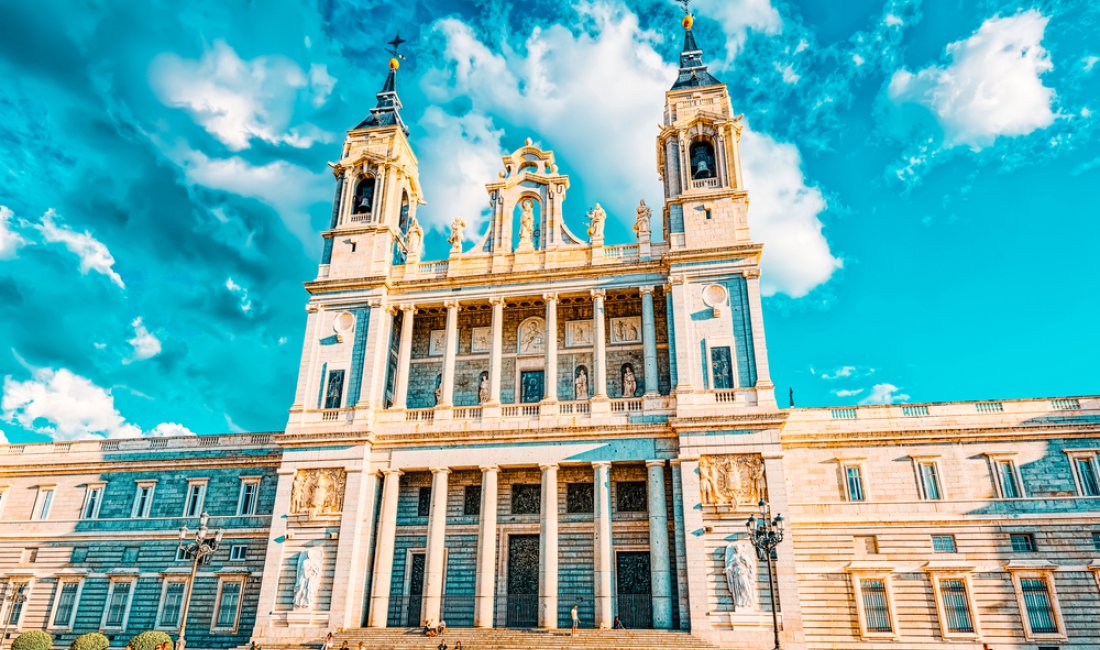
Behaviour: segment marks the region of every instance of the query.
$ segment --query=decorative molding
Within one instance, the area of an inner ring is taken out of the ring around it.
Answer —
[[[766,491],[763,458],[758,454],[723,454],[721,455],[701,455],[699,459],[699,478],[701,501],[704,505],[718,505],[755,507],[760,500],[766,500]]]
[[[289,515],[304,515],[310,519],[327,515],[337,515],[342,512],[346,479],[346,471],[342,468],[322,468],[318,469],[303,469],[296,472],[292,489]]]

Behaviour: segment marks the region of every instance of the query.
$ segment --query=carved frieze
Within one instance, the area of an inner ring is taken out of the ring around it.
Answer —
[[[726,454],[724,455],[701,455],[698,462],[701,498],[703,504],[737,507],[755,507],[759,501],[766,498],[763,458],[757,454]]]
[[[304,515],[310,518],[329,515],[339,515],[342,511],[346,477],[346,471],[341,468],[301,469],[296,473],[292,489],[290,515]]]

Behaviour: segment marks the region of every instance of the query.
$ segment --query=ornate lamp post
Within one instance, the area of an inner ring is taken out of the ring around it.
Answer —
[[[2,637],[0,635],[0,649],[6,642],[9,628],[12,621],[16,606],[20,605],[26,601],[26,596],[23,592],[23,585],[9,582],[5,586],[4,593],[2,598],[6,605],[6,614],[4,622]]]
[[[759,517],[752,515],[746,522],[750,541],[756,549],[759,559],[766,561],[768,574],[774,637],[774,650],[780,650],[778,623],[777,618],[777,598],[772,563],[772,553],[783,539],[784,534],[782,514],[778,514],[773,518],[771,514],[770,506],[762,500],[758,503],[760,510]]]
[[[181,527],[179,537],[179,549],[194,560],[189,580],[186,587],[176,650],[185,650],[185,632],[193,587],[200,563],[218,549],[221,542],[223,531],[219,530],[215,531],[210,530],[207,525],[208,516],[205,512],[200,515],[200,528],[192,533],[185,525]]]

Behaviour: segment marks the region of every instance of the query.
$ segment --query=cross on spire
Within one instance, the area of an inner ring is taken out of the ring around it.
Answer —
[[[407,42],[407,40],[400,37],[398,32],[393,39],[386,44],[390,46],[387,50],[391,55],[402,60],[406,59],[403,55],[399,54],[399,47],[403,44]]]

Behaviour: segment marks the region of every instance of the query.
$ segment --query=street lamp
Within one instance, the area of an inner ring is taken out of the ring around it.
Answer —
[[[784,537],[782,514],[771,517],[770,507],[763,499],[758,504],[760,509],[759,518],[755,515],[750,516],[746,523],[750,541],[756,549],[758,558],[766,561],[768,573],[774,637],[774,650],[780,650],[778,623],[777,624],[777,598],[772,565],[772,554]]]
[[[8,636],[8,631],[16,610],[16,605],[20,605],[20,613],[21,611],[21,605],[28,599],[24,593],[25,587],[24,582],[19,584],[8,582],[5,586],[3,600],[6,604],[6,614],[4,622],[2,637],[0,635],[0,648],[2,648]]]
[[[210,530],[207,525],[209,516],[204,511],[199,518],[200,528],[192,533],[185,525],[180,528],[179,541],[179,549],[187,556],[193,557],[193,564],[189,580],[186,587],[176,649],[185,650],[185,632],[192,591],[199,565],[207,557],[213,553],[219,548],[222,538],[223,531],[219,530],[215,531]]]

